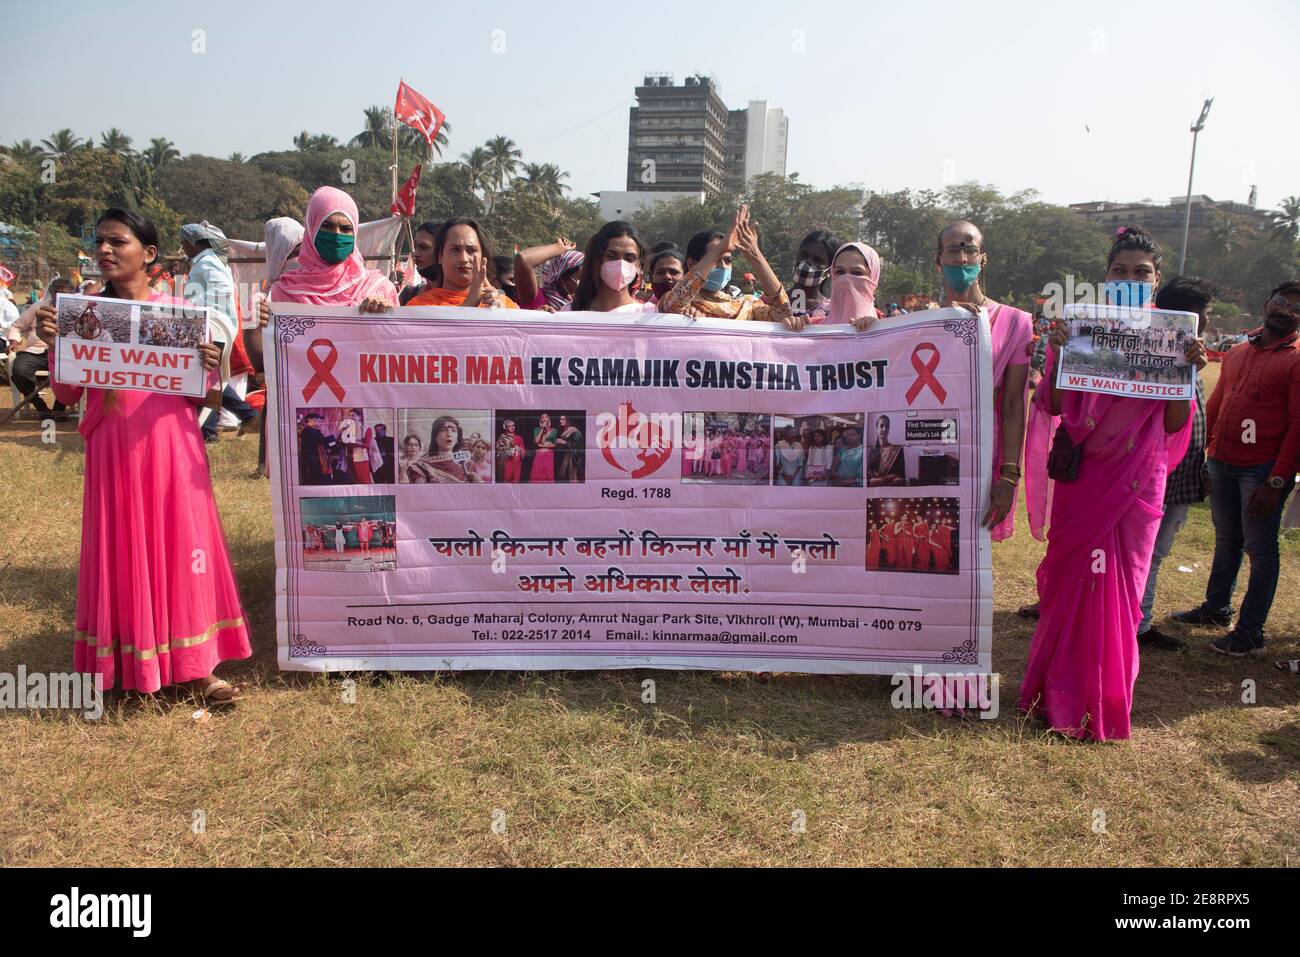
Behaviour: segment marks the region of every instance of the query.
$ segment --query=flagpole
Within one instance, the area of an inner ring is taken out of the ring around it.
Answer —
[[[392,178],[392,192],[390,204],[396,204],[398,188],[398,120],[395,106],[393,113],[393,125],[392,129],[393,151]],[[396,257],[397,237],[395,233],[390,248],[390,273],[396,266]]]

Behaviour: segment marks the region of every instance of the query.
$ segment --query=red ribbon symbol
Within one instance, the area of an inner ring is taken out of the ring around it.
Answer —
[[[321,385],[328,387],[338,401],[343,402],[346,393],[331,373],[338,359],[338,352],[331,340],[321,338],[313,341],[307,351],[307,358],[315,373],[303,391],[303,401],[309,402]],[[315,351],[320,346],[328,350],[323,358],[319,357]]]
[[[940,403],[945,403],[947,392],[934,375],[940,363],[940,353],[933,343],[925,342],[916,345],[911,357],[911,362],[918,375],[906,394],[906,400],[910,407],[924,387],[929,387]],[[930,352],[928,361],[923,362],[920,357],[924,349]]]

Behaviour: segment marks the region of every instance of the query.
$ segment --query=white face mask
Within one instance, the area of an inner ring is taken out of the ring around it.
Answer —
[[[613,290],[618,291],[626,288],[634,281],[638,274],[638,270],[636,264],[621,259],[602,263],[600,270],[600,275],[603,282]]]

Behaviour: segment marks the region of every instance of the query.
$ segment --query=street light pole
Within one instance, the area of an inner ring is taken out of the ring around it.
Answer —
[[[1180,259],[1179,275],[1185,275],[1187,252],[1189,236],[1193,181],[1197,141],[1199,133],[1203,128],[1214,98],[1206,99],[1198,119],[1190,129],[1193,134],[1193,143],[1185,207],[1185,218]]]

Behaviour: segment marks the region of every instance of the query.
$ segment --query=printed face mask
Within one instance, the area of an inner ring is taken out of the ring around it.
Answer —
[[[603,282],[611,289],[617,291],[627,288],[636,278],[638,274],[636,265],[625,260],[613,260],[602,263],[600,270],[600,276]]]
[[[729,283],[731,276],[731,266],[726,267],[715,267],[709,273],[704,285],[704,289],[714,292],[720,291]]]
[[[819,267],[807,260],[801,260],[796,263],[794,273],[794,285],[807,289],[813,288],[820,285],[829,273],[829,267]]]
[[[337,264],[346,259],[353,251],[355,247],[355,237],[350,234],[328,232],[322,229],[317,231],[314,243],[315,249],[324,261],[329,264]]]
[[[980,274],[981,266],[977,264],[953,265],[943,265],[942,270],[945,282],[954,292],[963,292],[970,288]]]
[[[1124,281],[1106,281],[1104,285],[1106,300],[1108,304],[1118,306],[1143,307],[1151,300],[1153,287],[1152,283],[1126,280]]]

